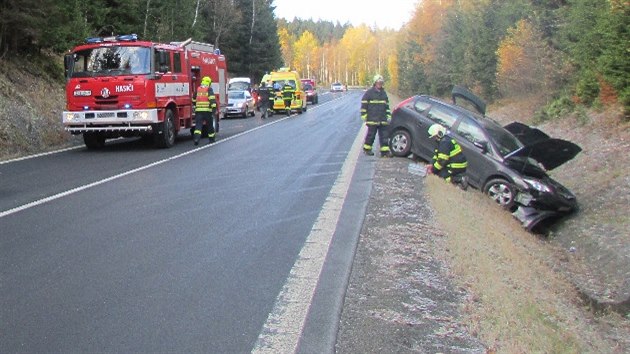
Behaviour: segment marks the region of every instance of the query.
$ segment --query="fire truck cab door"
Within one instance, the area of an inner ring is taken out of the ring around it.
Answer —
[[[73,70],[75,60],[74,59],[74,53],[70,54],[66,54],[64,57],[64,68],[65,78],[69,80]]]

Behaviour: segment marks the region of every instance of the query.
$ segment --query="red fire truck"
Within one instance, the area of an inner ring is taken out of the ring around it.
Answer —
[[[174,145],[176,136],[181,130],[194,128],[194,109],[192,101],[202,78],[208,75],[212,80],[212,86],[217,98],[218,113],[214,120],[215,131],[218,132],[221,113],[227,105],[227,66],[225,57],[213,45],[190,40],[165,44],[137,40],[137,34],[108,37],[88,38],[85,43],[74,48],[65,56],[66,90],[67,105],[62,117],[64,128],[73,134],[82,134],[86,146],[91,149],[102,148],[106,139],[139,136],[153,141],[157,147],[170,147]]]

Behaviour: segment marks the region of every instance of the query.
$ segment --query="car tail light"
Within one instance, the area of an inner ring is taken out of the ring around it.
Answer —
[[[404,100],[397,105],[394,110],[396,110],[408,104],[415,98],[413,96]]]

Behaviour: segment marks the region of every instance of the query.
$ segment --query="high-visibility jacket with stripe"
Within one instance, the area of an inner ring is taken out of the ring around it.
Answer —
[[[282,94],[283,100],[292,100],[294,96],[296,91],[294,87],[291,85],[287,84],[283,86],[282,90]]]
[[[447,175],[456,175],[465,172],[467,167],[467,160],[462,151],[461,147],[456,140],[447,135],[440,140],[437,148],[433,157],[433,169],[437,171],[441,171],[446,168],[450,174]]]
[[[391,113],[389,105],[389,100],[386,92],[384,89],[378,90],[373,86],[372,88],[368,89],[361,99],[361,119],[369,125],[387,125],[391,119]]]
[[[211,87],[201,85],[197,90],[196,98],[192,101],[195,103],[195,112],[212,112],[216,111],[216,98],[213,91]]]

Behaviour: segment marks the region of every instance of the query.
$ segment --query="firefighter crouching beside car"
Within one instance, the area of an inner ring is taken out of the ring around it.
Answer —
[[[372,149],[377,133],[379,137],[381,157],[391,157],[389,145],[388,126],[391,120],[391,114],[388,96],[383,86],[384,80],[381,75],[375,75],[373,81],[373,86],[366,91],[361,100],[361,118],[365,123],[367,127],[367,131],[364,142],[363,149],[365,154],[370,156],[374,155]]]
[[[427,172],[431,173],[443,178],[447,181],[458,185],[465,191],[468,185],[465,174],[467,166],[467,160],[460,146],[457,141],[448,135],[445,128],[439,124],[434,124],[429,127],[428,132],[430,138],[436,140],[437,144],[431,165],[427,166]]]
[[[198,145],[201,137],[204,122],[206,123],[208,131],[208,138],[210,143],[215,142],[215,133],[213,121],[213,118],[216,113],[216,99],[213,90],[210,86],[212,81],[210,77],[206,76],[202,78],[202,79],[193,102],[195,105],[195,118],[194,141],[194,145]]]

